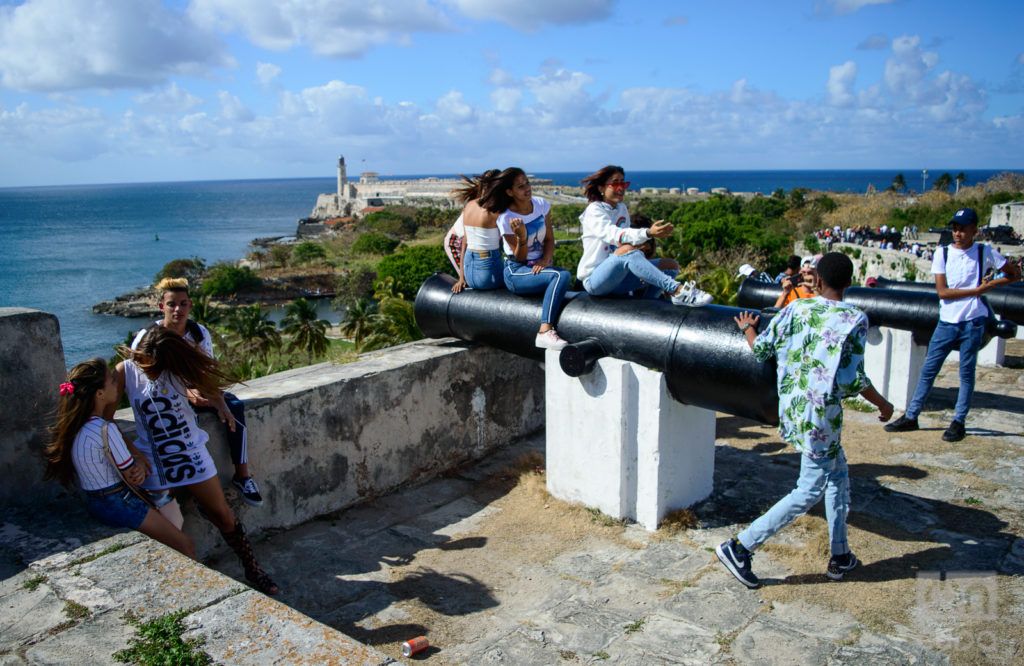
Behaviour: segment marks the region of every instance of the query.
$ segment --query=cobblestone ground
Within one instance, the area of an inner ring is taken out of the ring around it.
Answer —
[[[873,415],[847,410],[845,441],[852,477],[851,545],[864,564],[840,584],[826,581],[827,532],[820,508],[790,526],[756,555],[755,570],[767,584],[758,591],[747,591],[718,564],[712,549],[791,489],[800,462],[773,429],[733,417],[719,416],[715,488],[711,497],[654,533],[551,499],[544,490],[542,436],[526,442],[471,468],[274,537],[261,550],[284,590],[282,601],[400,660],[399,642],[424,633],[433,644],[426,661],[442,664],[673,663],[841,664],[1022,663],[1024,493],[1020,493],[1024,418],[1024,372],[1013,368],[981,369],[966,441],[949,445],[939,439],[955,400],[956,366],[946,366],[917,433],[888,435]],[[1024,341],[1010,345],[1011,363],[1024,363]],[[216,564],[236,576],[229,561]]]

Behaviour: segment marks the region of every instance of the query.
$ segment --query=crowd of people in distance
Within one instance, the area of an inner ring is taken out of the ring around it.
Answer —
[[[549,213],[550,203],[534,195],[527,175],[521,168],[511,167],[500,171],[494,168],[472,178],[464,177],[464,185],[456,193],[464,209],[444,239],[444,247],[459,277],[451,290],[458,295],[463,289],[488,290],[504,287],[516,295],[543,294],[541,318],[535,342],[537,347],[559,350],[566,345],[555,326],[571,282],[570,271],[552,265],[555,241]],[[654,240],[671,236],[674,226],[663,220],[632,219],[624,201],[629,184],[622,166],[607,165],[581,181],[588,204],[580,217],[583,252],[576,271],[583,290],[591,295],[601,297],[668,298],[673,304],[696,307],[711,303],[711,297],[692,282],[678,283],[679,264],[673,259],[655,257]]]

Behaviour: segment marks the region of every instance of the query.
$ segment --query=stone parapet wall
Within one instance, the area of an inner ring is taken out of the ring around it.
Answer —
[[[360,361],[344,365],[320,364],[264,377],[233,389],[246,403],[250,464],[266,499],[263,507],[253,508],[240,502],[230,484],[232,467],[223,427],[212,414],[201,415],[200,425],[212,435],[208,447],[214,457],[228,498],[250,533],[293,526],[386,493],[406,483],[428,478],[544,427],[544,376],[539,364],[492,349],[442,341],[422,341],[366,355]],[[198,516],[189,500],[185,504],[186,530],[195,540],[200,557],[224,546],[212,526]],[[131,410],[123,410],[116,414],[124,434],[134,436]]]
[[[66,377],[64,357],[57,318],[50,314],[26,308],[0,308],[0,429],[0,504],[53,497],[59,489],[58,483],[43,483],[44,464],[42,450],[48,440],[47,424],[57,405],[59,385]]]

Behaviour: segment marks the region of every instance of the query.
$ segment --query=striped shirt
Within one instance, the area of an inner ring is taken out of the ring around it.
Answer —
[[[84,490],[97,490],[107,488],[121,482],[121,478],[111,464],[104,451],[101,430],[104,421],[101,417],[93,416],[88,420],[75,437],[72,448],[72,462],[77,474],[80,487]],[[108,427],[108,442],[112,456],[118,468],[123,472],[134,464],[134,460],[118,428],[112,422]]]

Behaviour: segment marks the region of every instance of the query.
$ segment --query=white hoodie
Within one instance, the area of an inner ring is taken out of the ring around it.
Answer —
[[[605,202],[591,202],[580,216],[582,231],[583,255],[577,267],[577,278],[582,281],[599,265],[622,244],[641,244],[650,239],[647,229],[630,229],[630,219],[625,203],[620,203],[613,207]]]

